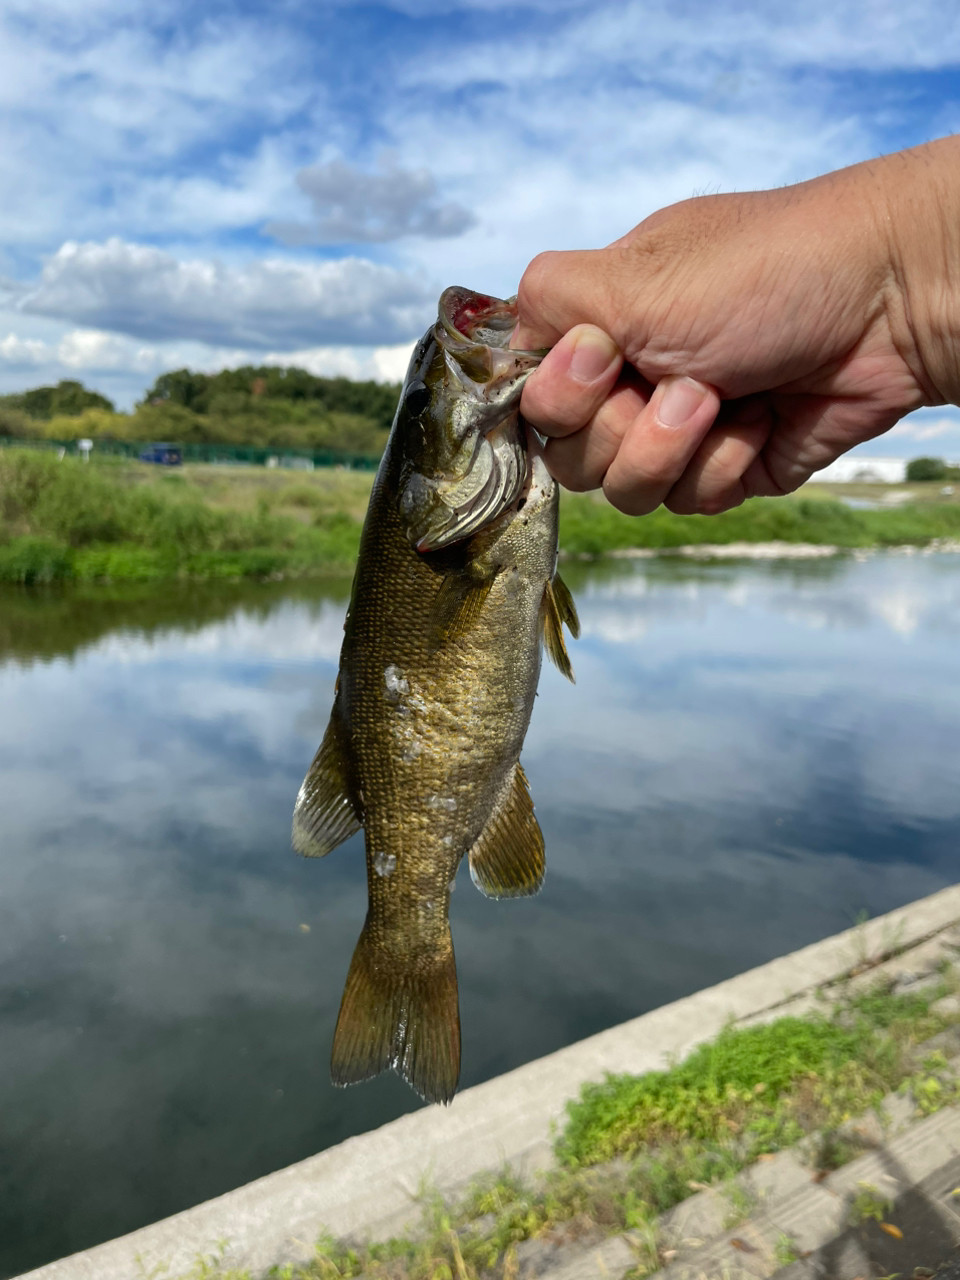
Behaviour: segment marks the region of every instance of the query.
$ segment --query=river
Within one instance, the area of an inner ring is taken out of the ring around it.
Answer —
[[[0,595],[0,1276],[6,1277],[178,1211],[421,1105],[393,1075],[343,1091],[331,1088],[326,1067],[343,982],[366,905],[360,837],[320,862],[298,859],[288,847],[291,807],[330,710],[348,583],[331,582]],[[664,559],[567,566],[584,628],[572,650],[577,686],[545,668],[523,759],[547,843],[548,879],[536,900],[485,901],[462,868],[452,906],[463,1024],[463,1085],[469,1086],[611,1025],[947,885],[958,878],[960,695],[960,555],[875,555],[863,559],[702,564]]]

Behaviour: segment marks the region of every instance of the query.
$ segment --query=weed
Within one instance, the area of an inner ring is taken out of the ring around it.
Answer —
[[[635,1076],[608,1076],[604,1082],[585,1086],[579,1099],[568,1105],[568,1123],[558,1142],[558,1155],[569,1168],[575,1168],[693,1138],[705,1148],[734,1150],[743,1165],[762,1153],[791,1145],[807,1134],[836,1127],[850,1116],[866,1112],[913,1073],[912,1047],[942,1028],[944,1020],[928,1013],[933,994],[896,995],[877,989],[842,1000],[833,1012],[801,1018],[785,1017],[767,1025],[728,1029],[671,1070]],[[934,1106],[936,1090],[927,1085],[927,1095]]]
[[[819,1171],[832,1171],[840,1168],[863,1153],[865,1143],[839,1133],[832,1128],[812,1136],[812,1140],[805,1155],[810,1165]]]
[[[17,539],[5,546],[0,545],[0,582],[9,582],[27,585],[47,584],[65,580],[73,576],[74,568],[70,549],[61,542],[47,537],[26,536]]]
[[[750,500],[742,506],[717,516],[677,516],[663,508],[639,519],[626,516],[590,495],[563,494],[561,510],[562,547],[568,554],[599,555],[610,550],[632,548],[667,548],[687,545],[769,541],[800,542],[849,548],[926,543],[937,537],[954,538],[960,535],[960,506],[903,505],[895,510],[854,510],[834,500],[805,497]]]
[[[803,1255],[794,1237],[781,1231],[774,1247],[774,1258],[778,1267],[782,1268],[800,1260]]]
[[[860,1182],[849,1207],[849,1221],[851,1225],[858,1226],[870,1220],[882,1222],[893,1208],[893,1201],[883,1195],[871,1184]]]
[[[727,1186],[722,1188],[722,1195],[730,1207],[724,1223],[725,1229],[731,1229],[740,1225],[748,1219],[757,1207],[757,1197],[739,1182],[732,1182]]]

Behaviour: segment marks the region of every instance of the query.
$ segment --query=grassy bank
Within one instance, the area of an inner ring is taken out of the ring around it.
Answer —
[[[960,539],[960,503],[950,497],[941,497],[938,489],[920,485],[902,488],[908,502],[875,509],[855,509],[821,492],[809,497],[806,492],[786,498],[752,500],[738,508],[716,516],[678,516],[662,508],[640,519],[624,516],[595,494],[565,494],[562,507],[561,545],[566,554],[595,555],[626,549],[664,549],[688,545],[775,542],[819,544],[851,549],[880,546],[924,545],[936,539]]]
[[[555,1142],[560,1167],[534,1185],[506,1172],[478,1180],[465,1195],[452,1201],[425,1192],[421,1230],[380,1243],[353,1247],[328,1237],[318,1241],[313,1261],[271,1271],[282,1280],[340,1280],[361,1276],[377,1280],[511,1280],[522,1265],[531,1266],[530,1246],[594,1241],[629,1230],[638,1254],[632,1277],[648,1276],[663,1265],[657,1219],[697,1190],[714,1186],[722,1192],[736,1221],[746,1220],[758,1205],[734,1178],[754,1162],[795,1144],[812,1173],[838,1168],[870,1147],[849,1122],[876,1107],[884,1096],[896,1090],[912,1097],[917,1115],[929,1114],[959,1098],[958,1083],[941,1056],[917,1048],[959,1020],[931,1009],[933,1002],[956,986],[956,974],[944,973],[942,983],[912,996],[881,988],[841,998],[820,1016],[783,1017],[769,1025],[727,1030],[670,1070],[617,1077],[586,1087],[569,1107],[567,1124]],[[212,1260],[199,1264],[194,1277],[251,1280],[247,1272],[227,1271]]]
[[[248,467],[189,466],[170,472],[136,462],[103,458],[89,463],[16,448],[0,450],[0,581],[31,584],[64,581],[148,582],[177,578],[216,579],[287,577],[349,572],[355,560],[371,476],[331,469],[302,474]],[[667,549],[687,545],[782,541],[854,548],[905,544],[924,545],[936,539],[960,539],[960,502],[933,486],[914,486],[883,493],[908,500],[882,509],[854,509],[823,495],[757,500],[717,517],[680,517],[661,509],[641,519],[624,516],[595,495],[563,494],[560,544],[565,554],[589,557],[624,549]]]
[[[24,450],[0,450],[0,581],[36,584],[67,580],[147,582],[180,577],[204,579],[311,575],[334,571],[349,572],[354,562],[371,478],[335,470],[307,474],[264,471],[197,466],[169,472],[134,462],[83,463]]]

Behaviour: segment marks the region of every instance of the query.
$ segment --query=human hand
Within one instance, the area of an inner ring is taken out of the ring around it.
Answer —
[[[699,198],[659,211],[605,250],[541,254],[526,269],[518,291],[519,321],[512,346],[553,348],[525,385],[521,405],[525,419],[547,436],[547,465],[560,483],[575,491],[601,487],[612,504],[628,514],[646,514],[662,502],[675,513],[718,513],[752,496],[789,493],[849,448],[888,430],[901,416],[922,405],[960,399],[957,359],[960,300],[944,298],[950,265],[960,269],[960,244],[951,227],[960,224],[959,139],[948,140],[781,190]]]

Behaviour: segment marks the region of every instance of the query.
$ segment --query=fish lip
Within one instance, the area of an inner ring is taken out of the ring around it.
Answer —
[[[501,299],[474,291],[462,286],[451,286],[444,290],[438,304],[437,338],[445,349],[451,352],[469,347],[508,351],[523,364],[530,362],[530,369],[537,366],[546,354],[547,349],[533,350],[509,348],[509,341],[518,321],[517,298]],[[482,330],[482,337],[476,335],[474,329]]]

